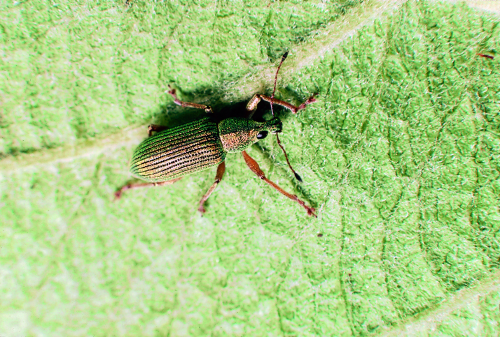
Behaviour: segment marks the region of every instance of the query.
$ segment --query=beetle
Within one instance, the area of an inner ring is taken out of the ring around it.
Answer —
[[[143,187],[162,186],[172,184],[185,176],[217,165],[217,171],[215,181],[200,201],[198,209],[201,214],[205,213],[204,204],[220,182],[225,172],[225,160],[227,153],[236,152],[241,152],[247,165],[257,176],[279,192],[299,204],[306,210],[308,215],[316,216],[315,209],[309,206],[295,195],[289,193],[267,178],[257,163],[245,150],[251,145],[266,137],[269,133],[276,134],[279,146],[284,150],[279,140],[278,133],[282,132],[282,121],[274,115],[273,104],[283,106],[295,114],[310,104],[316,101],[315,94],[308,98],[305,102],[298,106],[274,98],[278,73],[280,68],[288,53],[284,53],[275,75],[274,89],[271,97],[255,93],[246,106],[247,117],[231,117],[217,121],[212,117],[213,111],[211,106],[181,101],[176,94],[176,90],[171,88],[168,92],[173,98],[175,104],[185,107],[205,110],[208,116],[201,119],[172,128],[158,125],[148,125],[148,137],[137,147],[131,159],[130,170],[133,175],[148,182],[142,183],[125,185],[115,193],[115,198],[119,199],[126,190]],[[262,123],[251,119],[261,99],[270,103],[273,118]],[[284,153],[288,164],[299,181],[302,180],[291,166],[285,151]]]

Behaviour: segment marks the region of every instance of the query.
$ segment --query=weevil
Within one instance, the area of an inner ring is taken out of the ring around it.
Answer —
[[[282,194],[302,206],[306,210],[308,215],[316,216],[315,209],[309,206],[295,195],[287,192],[267,178],[257,163],[245,150],[253,144],[266,137],[269,133],[276,134],[277,140],[284,153],[288,164],[298,180],[302,181],[300,177],[292,168],[278,136],[282,131],[282,121],[274,115],[273,104],[279,105],[290,110],[295,114],[310,104],[316,101],[315,94],[308,98],[305,102],[298,106],[274,98],[279,70],[288,53],[284,53],[276,72],[273,93],[270,97],[255,93],[246,106],[246,117],[232,117],[217,121],[212,118],[213,112],[211,106],[182,101],[177,97],[176,90],[171,88],[168,92],[174,99],[174,103],[183,107],[201,109],[208,113],[207,117],[172,128],[158,125],[149,125],[148,130],[148,138],[143,141],[134,152],[131,161],[130,170],[133,175],[148,182],[142,183],[125,185],[115,193],[115,198],[119,199],[124,191],[135,188],[168,185],[180,180],[183,176],[216,166],[217,170],[214,182],[200,201],[198,209],[203,215],[205,211],[204,204],[220,182],[225,172],[225,160],[227,153],[236,152],[241,152],[248,167],[261,179]],[[273,118],[262,123],[251,119],[261,99],[270,103]]]

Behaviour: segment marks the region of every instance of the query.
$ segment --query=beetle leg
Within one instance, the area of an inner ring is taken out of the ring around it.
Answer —
[[[205,213],[205,210],[203,206],[206,201],[213,192],[221,180],[224,174],[225,170],[225,163],[224,161],[218,166],[215,181],[200,201],[198,210],[201,214]]]
[[[268,102],[279,105],[284,107],[290,110],[295,114],[300,110],[305,109],[306,106],[316,101],[315,97],[318,94],[315,94],[310,97],[303,103],[299,106],[295,106],[287,102],[266,96],[265,95],[255,94],[250,100],[247,104],[246,109],[249,111],[254,111],[261,99]]]
[[[247,165],[257,176],[279,192],[287,197],[292,200],[296,202],[306,209],[308,215],[316,217],[318,216],[315,213],[315,209],[306,205],[304,201],[300,200],[297,196],[289,193],[285,191],[280,187],[276,184],[268,179],[260,168],[256,161],[247,154],[245,150],[242,153],[244,158]]]
[[[178,178],[171,180],[162,182],[152,183],[146,183],[128,184],[122,187],[121,189],[114,193],[115,197],[115,200],[120,199],[121,196],[124,191],[131,189],[146,187],[163,186],[172,184],[181,179],[182,178]]]
[[[195,103],[180,101],[177,96],[176,94],[176,90],[169,87],[169,88],[172,89],[167,92],[174,98],[174,103],[183,107],[187,107],[205,110],[206,113],[213,113],[213,109],[209,106]]]
[[[153,131],[154,132],[158,132],[163,131],[169,128],[165,126],[151,124],[151,125],[148,126],[148,137],[151,137]]]

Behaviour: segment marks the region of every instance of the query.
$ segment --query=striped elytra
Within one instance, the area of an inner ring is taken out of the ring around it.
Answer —
[[[148,138],[139,145],[132,157],[130,171],[136,176],[144,180],[151,182],[160,182],[170,180],[217,165],[224,161],[226,153],[219,137],[219,130],[216,122],[213,122],[209,116],[202,119],[182,125],[160,132],[155,135]]]

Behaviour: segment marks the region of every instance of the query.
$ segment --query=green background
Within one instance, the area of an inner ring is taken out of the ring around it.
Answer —
[[[500,200],[500,54],[500,16],[470,8],[464,3],[359,1],[199,1],[64,2],[44,1],[0,2],[0,336],[331,336],[414,335],[423,336],[498,335],[500,331]],[[113,202],[113,191],[131,180],[127,163],[136,145],[146,137],[148,123],[173,124],[199,116],[199,112],[175,106],[165,92],[170,84],[178,88],[181,99],[220,107],[249,99],[255,92],[270,93],[277,63],[285,50],[291,52],[279,76],[277,97],[297,104],[316,91],[319,100],[295,117],[284,111],[283,143],[304,183],[294,181],[273,136],[248,149],[271,179],[318,209],[318,219],[308,217],[304,210],[265,185],[247,168],[240,154],[228,154],[226,175],[208,202],[205,216],[197,214],[197,203],[215,178],[215,168],[185,178],[170,187],[128,191],[121,200]],[[497,56],[493,60],[477,56],[477,52]]]

